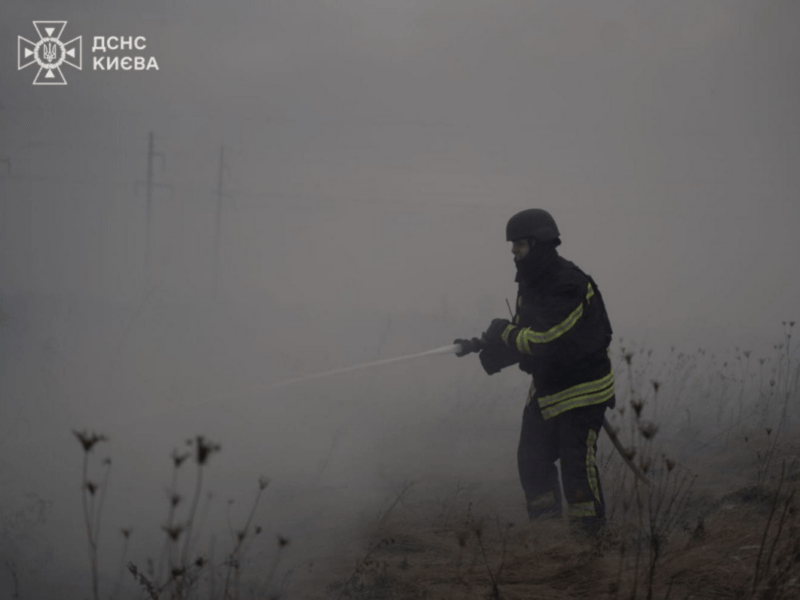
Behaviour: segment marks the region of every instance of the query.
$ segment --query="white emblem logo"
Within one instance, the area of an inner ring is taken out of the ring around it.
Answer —
[[[33,82],[34,85],[66,85],[67,82],[60,67],[65,64],[77,69],[82,70],[82,49],[81,42],[82,36],[77,37],[65,43],[60,40],[61,35],[67,23],[66,21],[32,21],[40,38],[37,43],[18,35],[18,69],[21,70],[35,63],[39,65],[39,70]]]

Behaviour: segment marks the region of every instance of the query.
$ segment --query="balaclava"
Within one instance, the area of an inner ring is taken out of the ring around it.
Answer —
[[[517,269],[517,281],[523,280],[530,285],[534,285],[542,274],[555,260],[558,255],[556,248],[562,242],[558,239],[548,242],[538,242],[531,237],[528,241],[530,249],[524,258],[520,260],[515,260],[515,265]]]

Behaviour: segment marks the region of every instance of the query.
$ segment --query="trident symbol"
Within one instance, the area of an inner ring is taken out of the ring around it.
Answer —
[[[51,42],[50,44],[43,44],[43,57],[48,61],[52,63],[56,61],[57,52],[56,51],[56,44]]]

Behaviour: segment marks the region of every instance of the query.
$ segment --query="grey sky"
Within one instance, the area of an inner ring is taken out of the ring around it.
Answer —
[[[268,381],[447,344],[456,336],[476,336],[515,294],[511,251],[504,239],[504,224],[515,211],[536,206],[551,210],[562,232],[562,253],[594,276],[603,291],[617,336],[648,347],[768,348],[782,338],[782,321],[799,318],[800,288],[796,275],[800,244],[800,3],[793,0],[614,0],[602,1],[354,0],[104,3],[6,0],[0,23],[0,159],[11,159],[11,176],[0,166],[0,305],[17,323],[0,338],[3,354],[2,410],[36,439],[94,419],[98,427],[118,427],[113,415],[136,416],[154,441],[138,468],[144,472],[186,428],[218,424],[233,456],[250,457],[262,451],[249,405],[227,423],[209,407],[178,424],[147,425],[149,410],[186,406],[194,397],[257,389]],[[410,431],[426,420],[428,394],[479,389],[491,393],[525,385],[520,373],[487,382],[476,363],[441,360],[431,374],[422,367],[341,381],[342,388],[311,388],[334,399],[312,428],[319,434],[297,472],[312,471],[336,428],[348,426],[354,455],[373,434],[371,424],[391,417]],[[16,70],[17,35],[35,39],[31,20],[68,20],[65,40],[83,34],[84,70],[65,69],[67,87],[33,87],[33,69]],[[94,35],[144,35],[159,71],[102,73],[91,70]],[[143,279],[146,136],[152,130],[166,164],[156,163],[155,180],[173,187],[156,191],[153,230],[154,275],[149,287]],[[226,147],[221,294],[212,290],[215,194],[219,145]],[[36,485],[36,468],[65,442],[58,438],[9,467],[22,489]],[[286,452],[308,421],[286,409],[270,450]],[[406,411],[371,406],[390,380],[398,403],[416,398]],[[116,431],[120,456],[136,454],[138,426]],[[59,474],[47,490],[58,495],[74,480]]]
[[[189,211],[213,199],[218,145],[229,147],[231,188],[263,194],[263,198],[236,198],[233,205],[265,207],[276,194],[290,205],[332,203],[332,211],[293,212],[308,217],[307,230],[287,229],[286,249],[308,263],[284,260],[274,267],[284,279],[294,271],[320,270],[333,306],[354,301],[376,307],[392,300],[376,291],[381,271],[394,271],[393,310],[414,304],[423,309],[450,289],[457,310],[468,311],[475,292],[489,293],[510,278],[492,265],[508,264],[501,226],[514,209],[534,205],[550,208],[564,226],[564,254],[595,272],[611,301],[617,324],[633,334],[654,325],[660,330],[685,330],[708,323],[715,330],[774,327],[775,316],[789,319],[798,291],[785,283],[799,244],[791,233],[798,221],[796,190],[798,153],[797,8],[793,2],[610,2],[606,3],[348,2],[238,3],[223,8],[185,3],[105,7],[76,3],[68,9],[70,35],[83,33],[87,66],[92,58],[88,37],[99,34],[145,35],[162,69],[156,73],[71,73],[74,84],[62,89],[30,87],[31,71],[16,73],[10,59],[3,64],[3,151],[22,172],[81,172],[95,181],[113,173],[126,184],[142,178],[146,131],[154,129],[171,166],[165,176],[178,188],[205,193]],[[11,3],[3,27],[9,57],[18,31],[30,35],[27,21],[54,10],[45,3]],[[250,242],[237,256],[237,266],[259,285],[259,242]],[[323,233],[330,265],[298,240]],[[134,239],[130,189],[125,191],[125,223],[108,222]],[[245,208],[228,216],[234,233],[253,215]],[[300,286],[277,285],[294,299],[309,292]],[[22,258],[13,246],[5,251],[7,270]],[[57,154],[45,144],[55,140],[76,148]],[[40,274],[50,273],[52,262],[40,255]],[[125,155],[98,160],[109,147]],[[425,281],[425,299],[412,290]],[[742,286],[743,269],[755,284]],[[95,264],[98,280],[109,276]]]

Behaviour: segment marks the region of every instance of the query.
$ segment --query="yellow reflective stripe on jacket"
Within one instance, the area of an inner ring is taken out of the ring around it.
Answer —
[[[532,343],[548,343],[556,339],[571,329],[583,314],[583,304],[581,303],[565,320],[544,332],[537,332],[528,327],[522,329],[517,341],[518,350],[523,351],[520,347],[520,343],[524,340],[525,345]]]
[[[516,347],[518,351],[524,354],[532,354],[530,344],[536,344],[549,343],[563,335],[573,327],[584,313],[583,303],[581,302],[565,320],[546,331],[542,332],[536,331],[528,327],[523,328],[517,333],[516,342]],[[587,283],[587,292],[585,297],[587,304],[595,294],[591,283]],[[503,341],[508,345],[508,329]]]
[[[613,382],[610,387],[604,390],[563,401],[548,408],[542,409],[542,417],[546,420],[556,416],[566,411],[602,403],[611,399],[614,395]]]
[[[579,384],[552,395],[540,397],[537,402],[541,408],[545,408],[573,398],[579,396],[598,392],[606,389],[609,385],[613,386],[614,380],[613,371],[607,375],[599,379]]]
[[[596,511],[594,502],[581,502],[581,503],[568,504],[568,516],[573,518],[580,517],[591,517],[596,516]]]

